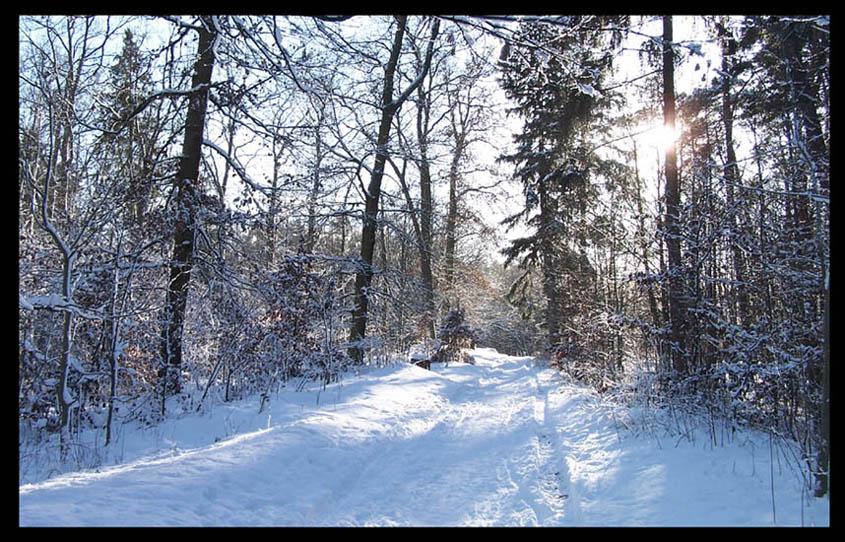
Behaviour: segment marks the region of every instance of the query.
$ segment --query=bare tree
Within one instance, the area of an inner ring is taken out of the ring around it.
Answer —
[[[669,286],[668,295],[671,331],[673,368],[682,373],[688,371],[688,362],[685,350],[685,317],[683,268],[681,258],[680,217],[681,207],[676,145],[671,144],[666,146],[664,167],[666,184],[665,193],[666,200],[664,221],[665,229],[665,240],[668,257]],[[664,129],[671,133],[675,131],[675,102],[673,36],[672,16],[663,16],[663,65],[662,69],[663,79],[663,113]]]
[[[394,98],[394,80],[405,33],[407,16],[396,16],[397,25],[389,59],[386,67],[381,102],[381,119],[376,144],[375,162],[366,192],[361,239],[360,268],[356,274],[354,293],[354,307],[349,342],[356,343],[365,339],[368,315],[369,299],[369,291],[374,274],[373,267],[373,259],[378,221],[381,186],[388,154],[387,148],[393,117],[401,106],[423,81],[429,69],[433,48],[439,29],[439,21],[435,20],[431,32],[431,38],[422,70],[415,79],[398,97]],[[350,356],[358,362],[363,361],[363,349],[354,345],[350,350]]]
[[[196,239],[197,217],[200,205],[199,172],[203,140],[203,134],[209,93],[216,56],[215,46],[219,31],[216,16],[201,16],[199,25],[193,27],[199,37],[197,56],[192,77],[182,154],[174,188],[175,194],[173,205],[176,214],[172,255],[161,339],[161,375],[162,411],[166,396],[180,392],[180,378],[183,350],[182,336]]]

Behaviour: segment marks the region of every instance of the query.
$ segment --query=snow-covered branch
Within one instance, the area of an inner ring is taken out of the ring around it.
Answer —
[[[54,294],[31,296],[24,293],[19,293],[19,308],[25,310],[46,310],[56,312],[66,312],[85,319],[92,320],[105,320],[110,318],[106,315],[84,309],[72,301],[68,301],[64,296],[58,294]]]
[[[219,146],[207,139],[203,139],[203,145],[204,145],[214,150],[229,163],[243,181],[255,190],[264,193],[269,193],[274,190],[272,187],[266,186],[260,184],[249,176],[244,168],[236,158],[232,156]]]
[[[421,71],[410,85],[396,98],[389,103],[383,106],[387,109],[397,109],[422,83],[429,71],[433,54],[433,49],[439,30],[440,21],[436,19],[433,24],[424,64]]]

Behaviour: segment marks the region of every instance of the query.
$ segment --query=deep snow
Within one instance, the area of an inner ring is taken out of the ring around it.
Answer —
[[[19,486],[19,523],[23,526],[168,526],[505,526],[528,525],[575,526],[704,526],[829,525],[829,499],[811,499],[802,490],[800,476],[773,452],[765,435],[738,433],[730,442],[714,447],[708,440],[620,430],[619,407],[608,407],[594,392],[565,382],[557,373],[526,358],[507,357],[485,348],[472,351],[476,364],[433,365],[431,372],[406,363],[344,378],[340,383],[303,392],[281,391],[260,414],[257,400],[217,406],[203,414],[187,414],[153,429],[124,431],[107,457],[122,456],[121,464]]]

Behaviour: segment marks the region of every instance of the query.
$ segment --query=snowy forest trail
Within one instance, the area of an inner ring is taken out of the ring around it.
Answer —
[[[558,374],[527,358],[508,357],[482,348],[472,352],[477,364],[434,365],[431,371],[403,364],[348,378],[321,391],[281,392],[261,415],[253,403],[233,407],[224,418],[234,436],[206,444],[178,436],[192,434],[211,440],[219,429],[220,411],[202,416],[186,416],[170,429],[168,451],[92,472],[79,472],[20,487],[20,525],[282,526],[631,525],[772,525],[768,454],[748,452],[747,446],[718,451],[683,445],[659,447],[655,440],[621,436],[589,390],[563,384]],[[803,510],[787,469],[775,481],[782,493],[778,521],[794,524],[828,523],[827,510],[821,501]]]

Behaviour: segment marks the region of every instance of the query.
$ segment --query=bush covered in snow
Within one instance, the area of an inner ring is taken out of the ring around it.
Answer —
[[[459,361],[472,363],[472,357],[465,353],[462,349],[474,348],[477,341],[477,332],[465,322],[465,311],[459,308],[451,310],[444,319],[437,333],[440,345],[431,360],[439,362]]]

